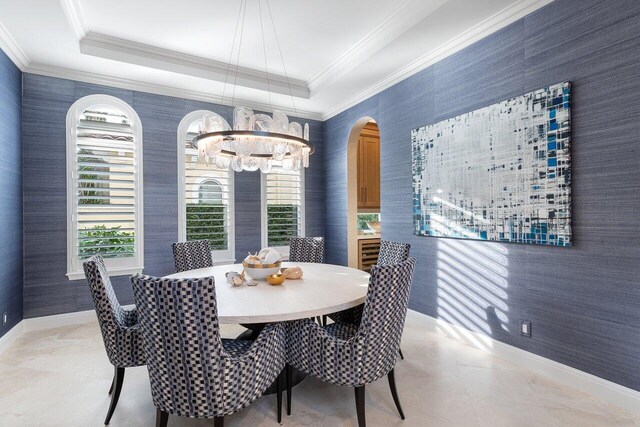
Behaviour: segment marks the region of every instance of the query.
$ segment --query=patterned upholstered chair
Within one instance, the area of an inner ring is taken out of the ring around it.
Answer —
[[[324,263],[324,237],[292,237],[290,240],[289,262],[296,262]],[[326,324],[326,314],[325,316],[319,317],[317,319],[320,324]]]
[[[214,418],[215,427],[223,426],[224,416],[241,410],[261,395],[277,379],[278,415],[279,421],[281,416],[282,376],[285,361],[286,331],[283,324],[268,324],[255,341],[221,339],[218,321],[214,278],[190,279],[166,279],[134,274],[131,279],[135,298],[139,313],[154,405],[157,409],[157,426],[166,426],[169,414],[194,418]]]
[[[294,237],[290,239],[290,246],[289,261],[295,262],[324,263],[324,237]]]
[[[104,424],[108,425],[118,402],[124,378],[125,368],[146,365],[146,358],[144,353],[136,309],[126,310],[119,304],[110,281],[103,259],[100,255],[95,255],[86,260],[83,264],[85,275],[91,291],[107,355],[114,368],[114,376],[110,390],[111,402]]]
[[[409,258],[410,244],[381,240],[378,259],[375,265],[384,265],[397,264],[405,261]],[[329,317],[336,322],[351,323],[359,326],[362,315],[363,305],[336,313],[330,314]],[[399,355],[404,359],[401,350]]]
[[[352,324],[339,322],[323,327],[307,319],[294,321],[289,324],[287,344],[287,361],[289,365],[329,383],[346,386],[355,387],[355,393],[359,427],[365,427],[365,385],[387,375],[393,398],[402,419],[404,416],[396,390],[393,370],[397,359],[401,336],[404,325],[415,263],[415,259],[410,258],[401,264],[373,266],[361,322],[359,326]],[[287,381],[287,412],[291,411],[291,381]],[[287,377],[292,370],[287,367]]]
[[[213,266],[210,244],[207,240],[199,240],[197,241],[177,242],[172,244],[172,247],[176,272],[180,272],[190,270],[209,267]]]
[[[410,244],[404,243],[381,240],[379,254],[376,264],[379,265],[384,265],[397,264],[406,261],[409,257],[410,248],[411,248]]]

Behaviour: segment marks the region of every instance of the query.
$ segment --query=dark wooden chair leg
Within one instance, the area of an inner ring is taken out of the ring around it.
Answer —
[[[358,424],[359,427],[366,427],[365,408],[365,386],[355,387],[355,395],[356,405]]]
[[[287,363],[285,367],[286,375],[287,398],[287,415],[291,415],[292,397],[292,392],[293,374],[291,366]]]
[[[108,425],[117,405],[118,401],[121,391],[125,372],[125,368],[117,367],[115,371],[115,386],[111,397],[111,401],[110,405],[104,424]]]
[[[169,414],[168,413],[161,410],[162,409],[157,409],[156,422],[156,427],[166,427],[168,423],[168,418]]]
[[[277,386],[277,419],[278,423],[281,423],[282,417],[282,398],[283,384],[285,372],[284,368],[278,376],[276,381],[277,383],[276,388]]]
[[[402,420],[404,420],[405,416],[402,408],[400,402],[397,392],[395,381],[394,370],[392,369],[388,374],[388,380],[393,399]]]
[[[108,396],[111,396],[113,391],[116,378],[116,371],[118,369],[114,367],[114,373],[112,381],[108,394]]]
[[[328,318],[328,316],[327,315],[323,315],[322,320],[322,326],[327,326]]]
[[[404,356],[403,355],[401,347],[399,350],[399,354],[402,360],[404,360]]]
[[[223,416],[221,417],[214,417],[214,427],[224,427],[224,418]]]

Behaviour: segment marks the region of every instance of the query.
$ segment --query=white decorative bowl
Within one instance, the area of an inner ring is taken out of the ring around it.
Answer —
[[[265,280],[267,276],[280,272],[281,261],[279,261],[271,264],[250,264],[246,262],[243,262],[243,266],[245,271],[252,279],[257,280]]]

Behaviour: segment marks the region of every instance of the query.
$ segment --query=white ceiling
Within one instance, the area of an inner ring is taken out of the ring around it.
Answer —
[[[238,37],[231,62],[229,61],[241,1],[171,0],[0,0],[0,46],[24,71],[183,97],[230,103],[238,63],[235,91],[236,103],[290,110],[293,106],[265,0],[248,0],[240,55],[238,60]],[[269,0],[298,114],[311,118],[328,118],[529,13],[552,0],[280,0]],[[259,4],[262,8],[266,49],[262,43]],[[265,73],[265,52],[269,74]]]

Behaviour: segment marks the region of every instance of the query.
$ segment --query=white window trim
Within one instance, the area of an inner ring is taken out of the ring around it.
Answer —
[[[206,110],[197,110],[186,115],[181,121],[178,127],[177,136],[178,170],[178,237],[179,241],[186,241],[186,159],[184,145],[189,126],[195,121],[200,120],[207,114],[213,114],[213,112]],[[235,199],[234,195],[235,189],[235,173],[229,169],[229,201],[228,249],[223,251],[219,250],[212,250],[211,252],[214,265],[228,264],[236,262],[235,251]],[[211,178],[206,177],[203,181]]]
[[[261,172],[261,242],[262,248],[268,247],[268,236],[267,197],[267,174]],[[306,168],[302,167],[300,171],[300,187],[301,195],[300,218],[300,237],[306,237],[306,198],[305,175]],[[279,251],[284,260],[289,260],[290,246],[279,246],[273,248]]]
[[[91,107],[107,106],[117,108],[124,112],[130,120],[135,142],[137,146],[134,167],[134,184],[135,210],[134,214],[135,240],[135,253],[133,258],[105,259],[105,264],[110,275],[114,276],[141,273],[144,267],[144,255],[143,160],[143,133],[141,121],[137,113],[130,105],[118,98],[102,94],[86,96],[76,101],[69,109],[66,118],[66,161],[67,183],[67,276],[71,281],[85,278],[82,262],[78,257],[78,232],[75,223],[77,219],[75,199],[77,194],[77,183],[75,179],[76,167],[76,139],[77,127],[80,115],[86,110]]]

